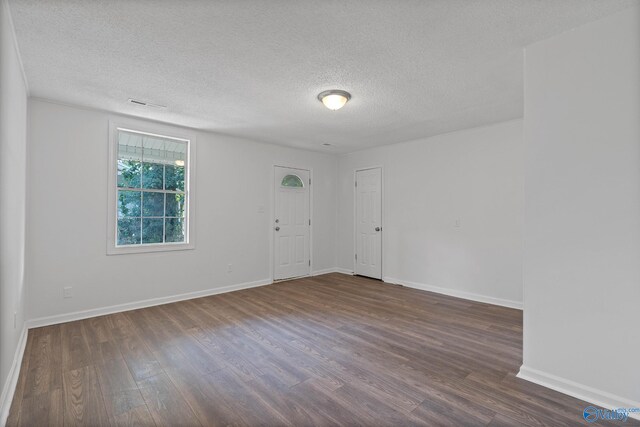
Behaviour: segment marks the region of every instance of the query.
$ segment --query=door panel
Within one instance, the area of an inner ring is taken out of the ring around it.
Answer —
[[[356,263],[355,274],[380,279],[382,278],[382,218],[382,172],[380,168],[356,171]]]
[[[274,181],[275,197],[275,215],[273,227],[275,247],[274,254],[274,280],[310,275],[310,226],[309,222],[310,212],[309,171],[289,168],[275,167]],[[300,179],[285,179],[285,177],[291,178],[291,174]]]
[[[289,241],[289,236],[278,236],[279,248],[279,265],[284,266],[288,265],[290,261],[289,256],[289,251],[290,253],[289,246],[290,248]]]

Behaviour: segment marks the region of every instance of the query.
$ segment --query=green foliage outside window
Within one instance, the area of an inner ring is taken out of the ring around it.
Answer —
[[[185,187],[185,167],[176,165],[150,162],[141,162],[137,160],[118,159],[117,175],[118,194],[117,213],[117,245],[131,245],[168,242],[172,243],[185,241]]]
[[[171,190],[184,191],[184,174],[185,170],[184,166],[165,165],[165,190]]]
[[[118,187],[133,188],[140,188],[141,178],[141,170],[142,166],[141,162],[130,160],[118,160]]]
[[[148,189],[163,189],[163,185],[164,165],[155,163],[143,163],[142,172],[142,180],[143,188]]]

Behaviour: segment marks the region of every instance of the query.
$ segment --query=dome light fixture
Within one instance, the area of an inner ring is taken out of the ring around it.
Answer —
[[[341,108],[350,100],[351,96],[348,92],[341,90],[328,90],[320,93],[317,98],[329,109],[334,111]]]

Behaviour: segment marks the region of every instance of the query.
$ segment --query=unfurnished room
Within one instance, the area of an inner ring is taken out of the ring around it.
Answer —
[[[640,0],[0,0],[0,426],[640,426]]]

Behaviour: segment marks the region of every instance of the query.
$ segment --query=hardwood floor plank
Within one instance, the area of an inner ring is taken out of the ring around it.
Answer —
[[[227,405],[232,411],[238,423],[242,425],[288,425],[289,423],[286,418],[281,416],[274,408],[264,404],[260,397],[250,386],[241,375],[234,371],[229,369],[224,369],[215,372],[203,378],[215,392],[215,396]]]
[[[64,384],[64,425],[67,426],[100,426],[109,424],[107,415],[97,375],[93,366],[85,366],[77,369],[64,372],[63,378]]]
[[[296,393],[296,389],[279,380],[277,376],[268,372],[247,384],[262,397],[264,403],[275,410],[293,426],[315,426],[328,425],[335,426],[340,425],[336,421],[324,416],[307,403]]]
[[[133,323],[122,313],[116,313],[112,319],[113,325],[112,333],[114,336],[115,344],[120,352],[131,372],[135,381],[156,375],[162,372],[161,366],[143,340],[139,336]]]
[[[57,326],[35,329],[33,335],[33,341],[30,351],[29,369],[23,393],[24,399],[37,395],[51,392],[62,387],[62,372],[60,362],[62,349],[61,348],[60,328]]]
[[[518,425],[517,421],[502,414],[496,414],[495,416],[487,426],[490,427],[512,427]]]
[[[493,418],[492,416],[487,420],[477,416],[474,413],[471,417],[468,413],[460,411],[459,408],[455,408],[442,401],[426,400],[411,413],[420,419],[428,425],[447,426],[455,427],[463,425],[471,427],[474,426],[486,426]]]
[[[123,358],[114,358],[95,365],[95,369],[98,377],[105,406],[109,418],[114,419],[123,414],[141,406],[147,407],[138,387],[134,380],[128,367]]]
[[[150,427],[156,425],[147,408],[145,404],[145,406],[139,406],[128,411],[124,413],[118,415],[112,419],[112,424],[121,427]]]
[[[424,421],[414,416],[408,411],[403,411],[391,404],[387,403],[387,395],[376,393],[370,389],[365,390],[348,383],[339,388],[335,393],[334,399],[345,404],[352,410],[357,409],[356,414],[360,420],[368,420],[366,425],[372,425],[376,424],[385,425],[427,425]]]
[[[62,395],[62,389],[55,389],[48,393],[32,395],[32,396],[24,399],[21,406],[20,415],[20,425],[26,426],[41,425],[42,420],[47,420],[46,423],[51,426],[63,426]]]
[[[62,341],[62,371],[66,372],[79,369],[88,366],[92,363],[91,353],[83,330],[82,321],[72,322],[60,324]]]
[[[341,425],[351,425],[360,426],[371,425],[371,420],[376,416],[373,414],[365,414],[366,416],[359,415],[360,405],[354,407],[350,407],[343,401],[334,396],[329,396],[323,392],[324,388],[318,385],[311,380],[307,380],[290,388],[290,391],[303,406],[320,418],[317,422],[321,425],[325,423]]]
[[[201,425],[191,408],[182,396],[166,374],[163,372],[156,375],[145,378],[137,382],[146,403],[148,409],[156,424],[162,426],[188,426]]]
[[[115,341],[111,332],[113,328],[109,316],[102,316],[94,318],[82,320],[82,325],[84,333],[91,355],[92,363],[101,363],[116,358],[121,358],[122,356]]]
[[[235,409],[229,406],[205,378],[186,365],[181,365],[174,368],[167,369],[167,374],[177,389],[184,400],[187,401],[190,407],[202,425],[213,426],[220,426],[237,424],[237,417],[235,414]]]

